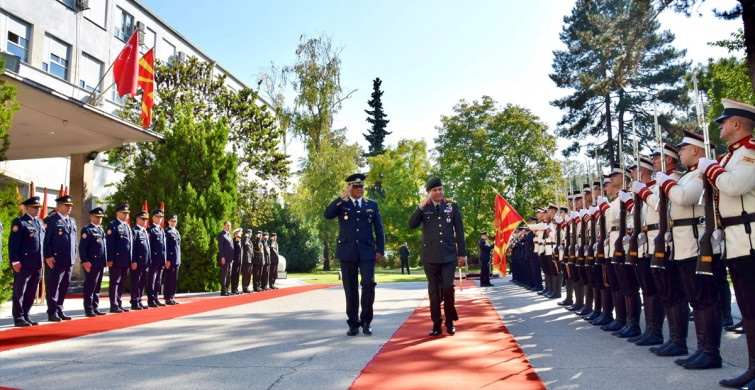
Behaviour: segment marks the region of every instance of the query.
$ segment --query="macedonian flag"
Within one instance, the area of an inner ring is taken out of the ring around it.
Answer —
[[[512,233],[523,219],[499,193],[496,193],[495,202],[495,236],[494,259],[494,265],[498,265],[500,271],[502,276],[506,276],[506,250]]]
[[[154,57],[153,53],[154,49],[150,49],[139,61],[138,76],[138,84],[142,89],[143,93],[142,100],[142,107],[141,118],[144,130],[151,124],[152,114],[152,109],[154,102]]]

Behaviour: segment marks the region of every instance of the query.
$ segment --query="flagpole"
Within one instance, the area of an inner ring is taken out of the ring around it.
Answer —
[[[86,103],[91,104],[92,104],[111,88],[114,83],[114,82],[103,91],[95,97],[95,92],[97,92],[97,87],[99,87],[107,76],[110,71],[113,67],[115,62],[113,62],[107,70],[106,70],[101,78],[98,83],[90,94],[88,98]]]

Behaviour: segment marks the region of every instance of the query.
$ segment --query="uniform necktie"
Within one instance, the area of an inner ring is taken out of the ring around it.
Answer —
[[[436,204],[436,213],[439,213],[440,211],[440,205],[438,204]]]

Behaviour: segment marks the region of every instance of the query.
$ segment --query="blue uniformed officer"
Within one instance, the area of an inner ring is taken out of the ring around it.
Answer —
[[[177,289],[177,283],[179,270],[181,262],[181,237],[180,233],[177,229],[177,215],[173,214],[168,217],[168,226],[165,230],[166,246],[165,276],[164,295],[164,300],[167,305],[175,305],[180,304],[174,299]]]
[[[481,232],[481,237],[480,241],[478,245],[479,251],[481,271],[480,278],[480,287],[492,287],[493,285],[490,281],[490,261],[492,248],[490,244],[487,240],[488,239],[488,235],[486,231]]]
[[[140,302],[146,285],[147,271],[151,264],[151,254],[149,237],[146,228],[148,224],[148,215],[146,211],[140,211],[135,215],[136,221],[136,225],[133,229],[133,238],[130,280],[131,306],[131,310],[141,310],[149,307]]]
[[[161,287],[162,276],[166,260],[166,234],[161,226],[164,216],[164,211],[160,209],[152,210],[152,223],[147,229],[151,253],[151,260],[146,281],[147,291],[148,306],[151,307],[165,306],[165,303],[159,301],[159,294]]]
[[[105,315],[106,313],[98,310],[99,304],[99,298],[104,269],[107,263],[107,255],[105,233],[101,227],[104,211],[100,206],[90,211],[90,223],[82,229],[81,238],[79,245],[79,254],[85,273],[85,280],[83,288],[83,304],[86,317],[94,317],[98,315]]]
[[[262,271],[264,264],[264,252],[262,238],[262,232],[257,230],[253,243],[252,270],[253,288],[253,292],[257,292],[261,291],[262,281],[261,282],[262,275]]]
[[[45,219],[45,225],[46,233],[43,244],[43,249],[46,267],[45,272],[45,284],[48,321],[56,322],[72,319],[63,312],[63,305],[71,279],[71,273],[77,254],[77,228],[75,220],[69,216],[73,203],[71,195],[64,195],[56,199],[57,205],[57,212]]]
[[[354,174],[345,179],[349,186],[337,198],[328,205],[324,212],[325,219],[339,218],[339,233],[337,241],[336,256],[341,262],[342,281],[346,298],[346,307],[348,329],[347,336],[354,336],[358,334],[360,325],[365,335],[372,335],[371,322],[373,318],[373,305],[375,297],[375,264],[384,256],[385,238],[381,216],[376,201],[363,197],[365,176],[361,174]],[[359,291],[357,283],[357,272],[361,275],[362,296],[361,301],[361,315],[358,315],[360,304]]]
[[[427,182],[426,189],[428,195],[420,203],[409,219],[408,224],[411,230],[422,224],[422,245],[421,258],[426,276],[428,280],[428,293],[430,301],[430,308],[433,327],[429,336],[436,336],[441,334],[441,324],[443,319],[440,309],[441,300],[444,304],[445,323],[448,334],[453,335],[456,331],[453,321],[459,320],[455,307],[454,284],[454,273],[457,261],[460,267],[466,258],[465,238],[463,228],[462,217],[458,204],[451,200],[444,198],[443,186],[440,178],[434,177]]]
[[[109,270],[109,278],[110,282],[109,287],[110,313],[120,313],[130,311],[122,306],[122,297],[128,270],[131,265],[132,256],[133,234],[127,222],[130,214],[129,204],[122,204],[116,208],[116,218],[108,224],[106,231],[107,263]]]
[[[9,259],[14,272],[12,304],[12,314],[15,327],[24,327],[38,324],[29,318],[29,312],[34,302],[39,282],[41,278],[41,271],[43,264],[43,251],[42,246],[45,233],[43,223],[38,217],[41,206],[39,196],[33,196],[22,203],[25,210],[25,214],[13,220],[8,244],[9,254]]]

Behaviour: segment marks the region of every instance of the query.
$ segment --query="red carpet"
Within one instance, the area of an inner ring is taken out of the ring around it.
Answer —
[[[452,337],[445,333],[441,336],[431,337],[427,335],[432,326],[429,311],[429,300],[425,299],[365,368],[351,386],[351,390],[400,389],[546,389],[544,385],[530,364],[515,340],[509,333],[490,301],[476,290],[474,282],[464,281],[464,292],[456,292],[456,305],[460,319],[455,324],[458,332]]]
[[[336,285],[319,284],[285,288],[257,293],[232,296],[207,298],[199,297],[188,297],[176,299],[180,305],[162,307],[139,311],[131,311],[127,313],[111,314],[90,318],[77,319],[60,323],[20,328],[15,328],[0,332],[0,352],[35,345],[135,326],[156,322],[218,309],[261,301],[334,286]]]

